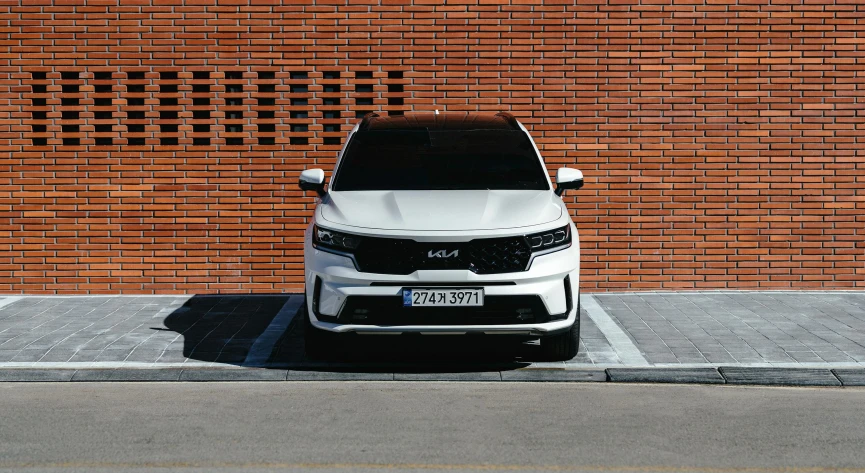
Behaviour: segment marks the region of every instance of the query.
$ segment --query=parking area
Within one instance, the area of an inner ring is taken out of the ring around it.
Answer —
[[[261,368],[314,371],[474,372],[543,369],[586,370],[612,368],[700,368],[726,366],[798,368],[865,368],[865,294],[854,292],[728,292],[583,294],[581,298],[581,345],[577,358],[562,362],[541,361],[536,341],[517,342],[489,337],[397,336],[357,336],[351,341],[342,360],[318,361],[306,359],[303,344],[303,326],[295,315],[303,297],[297,295],[117,296],[7,296],[0,298],[0,368],[72,369],[97,368]]]
[[[13,367],[128,367],[259,366],[282,367],[323,366],[304,356],[303,325],[294,317],[302,297],[297,295],[264,296],[246,295],[220,296],[50,297],[19,297],[0,309],[0,366]],[[509,362],[517,366],[528,366],[538,359],[537,343],[500,343],[495,340],[459,337],[415,337],[365,336],[352,339],[352,353],[345,361],[381,364],[410,362],[421,365],[475,365]],[[578,356],[568,363],[583,366],[621,364],[621,360],[593,321],[583,311],[581,348]]]

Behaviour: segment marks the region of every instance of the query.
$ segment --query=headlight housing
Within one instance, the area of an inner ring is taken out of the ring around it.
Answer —
[[[533,253],[544,252],[550,252],[566,248],[570,246],[572,241],[570,229],[570,224],[559,228],[526,236]]]
[[[354,235],[327,229],[315,225],[313,229],[313,245],[317,248],[325,250],[335,250],[342,253],[351,253],[358,247],[361,241],[361,237]]]

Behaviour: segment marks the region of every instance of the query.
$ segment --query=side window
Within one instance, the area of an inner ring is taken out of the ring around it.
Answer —
[[[354,135],[356,129],[352,129],[348,134],[342,149],[338,152],[337,159],[331,178],[331,182],[329,186],[332,186],[332,184],[335,180],[340,167],[341,167],[343,161],[342,159],[351,142],[352,138]]]

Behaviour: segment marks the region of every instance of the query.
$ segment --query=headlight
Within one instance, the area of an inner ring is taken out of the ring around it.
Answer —
[[[529,235],[526,236],[533,252],[547,251],[553,249],[562,249],[571,245],[570,225],[545,232]]]
[[[316,225],[313,230],[313,242],[314,246],[326,249],[332,249],[344,252],[350,252],[356,249],[359,245],[361,240],[359,236],[344,233],[322,228]]]

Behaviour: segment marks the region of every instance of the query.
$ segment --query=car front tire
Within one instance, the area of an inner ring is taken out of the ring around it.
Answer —
[[[336,353],[336,348],[339,347],[337,337],[339,335],[317,328],[312,325],[310,317],[306,298],[305,298],[301,309],[304,322],[304,339],[305,353],[307,357],[313,360],[325,360]]]
[[[576,321],[569,329],[562,333],[541,338],[540,342],[543,355],[546,360],[553,361],[565,361],[573,359],[578,353],[580,334],[580,307],[578,303]]]

